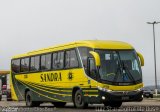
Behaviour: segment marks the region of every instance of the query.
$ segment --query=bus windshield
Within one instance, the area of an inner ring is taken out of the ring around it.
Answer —
[[[106,81],[112,83],[112,84],[125,85],[136,84],[134,83],[142,82],[142,75],[140,66],[139,61],[137,57],[136,52],[133,50],[96,50],[96,52],[98,52],[100,56],[101,62],[100,70],[99,71],[100,77],[102,81]]]

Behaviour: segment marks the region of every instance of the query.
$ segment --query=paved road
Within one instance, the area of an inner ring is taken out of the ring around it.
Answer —
[[[52,105],[53,104],[48,103],[44,103],[39,107],[29,108],[25,106],[25,102],[21,101],[22,102],[14,101],[5,101],[3,98],[3,101],[0,101],[0,106],[3,106],[0,109],[0,111],[9,112],[16,112],[18,111],[23,112],[21,111],[26,112],[32,111],[39,112],[71,112],[100,112],[100,111],[104,112],[108,112],[112,111],[115,112],[119,111],[124,112],[134,112],[151,111],[160,111],[160,100],[154,99],[145,99],[141,102],[127,102],[123,103],[122,107],[118,109],[112,109],[109,107],[104,107],[104,106],[100,104],[88,105],[90,106],[86,109],[78,109],[74,108],[72,103],[67,103],[67,105],[63,108],[57,108]]]

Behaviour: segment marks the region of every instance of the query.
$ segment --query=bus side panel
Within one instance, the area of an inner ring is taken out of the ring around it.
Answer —
[[[18,82],[15,78],[16,75],[12,73],[11,74],[11,79],[10,77],[11,81],[10,79],[11,83],[11,94],[12,100],[20,100],[18,101],[23,100],[25,99],[23,92],[24,94],[24,90],[25,86]]]
[[[82,88],[89,88],[88,81],[87,77],[84,74],[84,72],[82,68],[73,68],[75,69],[61,70],[51,71],[34,73],[17,75],[16,74],[15,78],[18,82],[18,85],[20,85],[19,89],[24,95],[25,88],[30,88],[28,89],[32,91],[33,99],[35,101],[53,101],[68,102],[72,102],[72,93],[73,87],[78,86],[79,86]],[[22,85],[24,86],[21,86]]]

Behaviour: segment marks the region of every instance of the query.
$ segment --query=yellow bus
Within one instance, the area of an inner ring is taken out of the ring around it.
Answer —
[[[51,102],[54,106],[58,107],[62,107],[69,102],[73,102],[76,108],[86,108],[90,104],[104,104],[105,106],[118,107],[122,106],[122,102],[135,101],[143,101],[142,89],[143,85],[141,68],[144,64],[144,60],[143,56],[134,49],[130,44],[123,42],[118,41],[96,40],[87,40],[85,41],[79,41],[70,43],[37,50],[23,54],[19,55],[13,57],[11,61],[11,95],[13,100],[17,100],[19,101],[23,100],[26,102],[26,106],[38,106],[44,102]]]

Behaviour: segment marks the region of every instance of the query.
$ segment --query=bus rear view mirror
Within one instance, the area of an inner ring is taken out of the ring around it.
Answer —
[[[94,57],[95,61],[95,63],[96,67],[100,67],[101,63],[100,61],[100,57],[98,53],[93,51],[88,52]]]
[[[138,52],[137,53],[138,57],[140,58],[141,66],[144,66],[144,58],[142,54]]]

